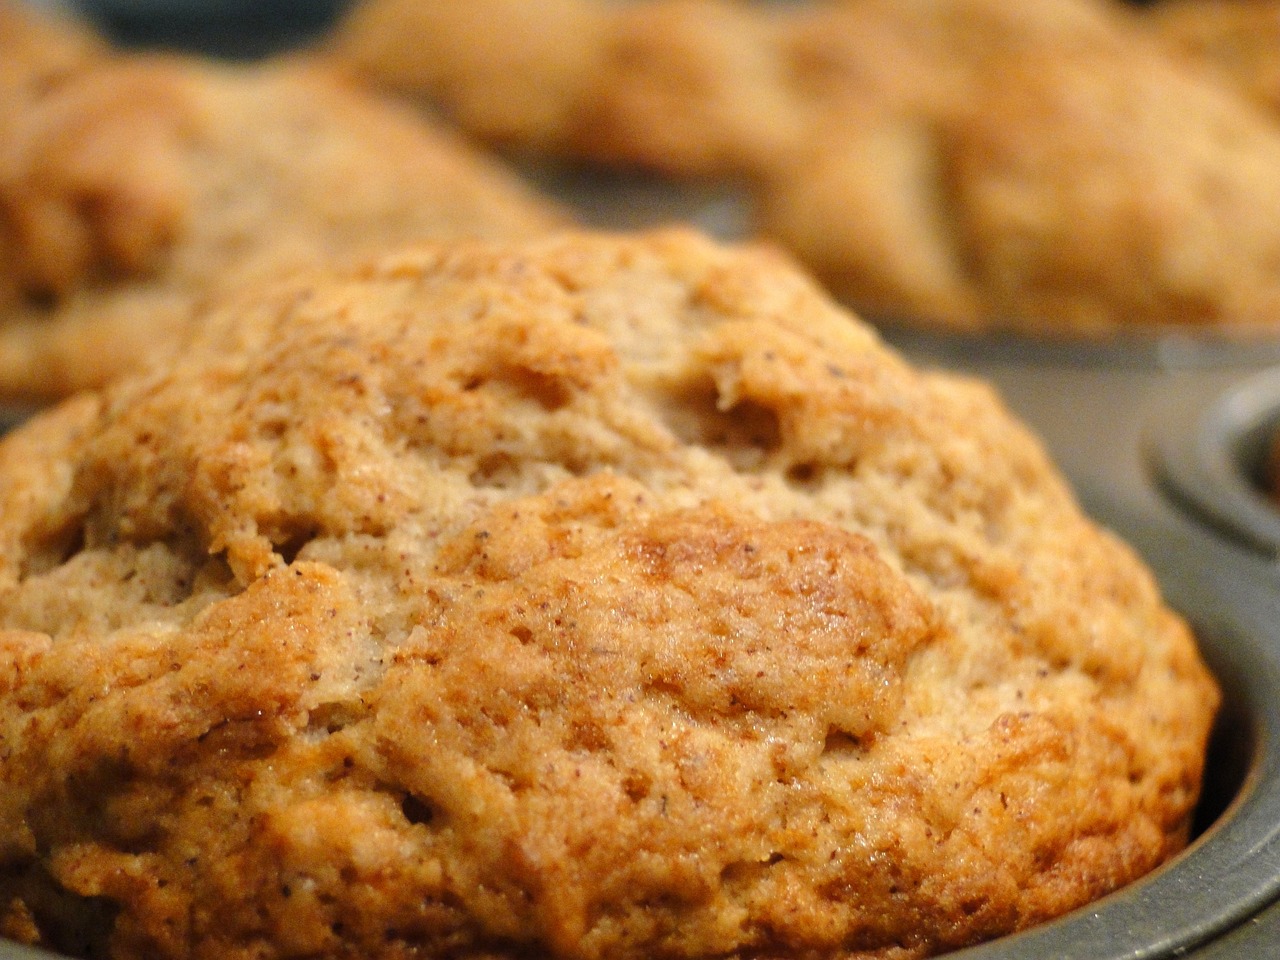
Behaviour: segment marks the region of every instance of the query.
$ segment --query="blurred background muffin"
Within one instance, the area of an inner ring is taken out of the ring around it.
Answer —
[[[369,81],[442,111],[461,126],[512,151],[740,185],[750,206],[749,229],[793,250],[846,300],[875,319],[971,330],[1017,329],[1041,335],[1108,335],[1135,329],[1247,330],[1269,336],[1280,319],[1280,126],[1230,86],[1180,62],[1129,6],[1102,0],[987,0],[737,3],[726,0],[646,0],[624,4],[587,0],[487,0],[463,5],[440,0],[366,0],[353,6],[328,46],[334,56]]]
[[[435,121],[360,89],[315,61],[277,56],[252,62],[222,62],[189,53],[120,50],[93,35],[82,24],[37,18],[27,9],[9,4],[0,7],[0,83],[9,87],[0,114],[0,393],[7,403],[37,404],[103,383],[182,343],[194,306],[217,286],[320,259],[354,257],[392,244],[443,236],[529,236],[570,220],[567,212],[535,193],[511,171]]]

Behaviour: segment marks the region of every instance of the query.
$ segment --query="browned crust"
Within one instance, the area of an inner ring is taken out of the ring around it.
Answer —
[[[1128,329],[1196,328],[1267,334],[1280,319],[1280,129],[1227,87],[1172,56],[1117,5],[1100,0],[985,0],[821,2],[765,5],[718,0],[645,0],[641,2],[482,0],[464,6],[441,0],[369,0],[357,6],[330,45],[333,54],[379,84],[432,100],[469,130],[498,142],[615,164],[655,168],[673,176],[740,179],[757,207],[756,230],[789,246],[843,298],[874,317],[963,329],[1015,328],[1043,335],[1107,335]],[[526,29],[508,32],[485,27],[518,17]],[[536,109],[525,111],[524,88],[539,90]]]
[[[380,102],[313,63],[285,62],[233,66],[176,57],[99,52],[76,68],[25,88],[26,95],[6,103],[0,123],[0,339],[0,400],[47,400],[105,382],[180,343],[195,303],[247,274],[318,258],[347,257],[417,239],[460,236],[529,236],[568,221],[567,215],[455,135],[404,109]],[[18,31],[5,31],[0,20],[0,42],[22,52]]]
[[[1214,71],[1272,114],[1280,115],[1280,5],[1273,0],[1232,0],[1228,2],[1207,2],[1203,0],[1160,0],[1143,8],[1145,22],[1189,62]]]
[[[82,917],[115,958],[441,955],[921,957],[1023,928],[1091,900],[1153,868],[1184,845],[1218,694],[1187,632],[1132,553],[1084,518],[1038,445],[980,384],[911,370],[776,254],[728,250],[679,232],[628,238],[567,234],[524,245],[446,244],[383,258],[354,273],[311,275],[243,293],[201,315],[201,335],[180,362],[58,409],[0,443],[0,903],[12,903],[5,930],[59,946],[68,915]]]

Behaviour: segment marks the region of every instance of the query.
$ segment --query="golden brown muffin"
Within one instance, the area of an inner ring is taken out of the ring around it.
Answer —
[[[97,37],[73,21],[31,15],[25,6],[9,0],[0,0],[0,145],[13,140],[29,106],[51,87],[76,72],[87,69],[105,58],[105,47]],[[9,222],[12,218],[2,192],[13,177],[13,158],[8,151],[0,149],[0,304],[11,302],[20,293],[23,282],[30,282],[24,274],[38,273],[40,264],[19,265],[12,235],[20,226]]]
[[[51,14],[35,15],[22,0],[0,0],[0,48],[6,55],[0,59],[0,107],[10,107],[16,99],[32,97],[41,88],[99,60],[106,54],[105,44],[91,31],[73,20]]]
[[[646,0],[620,4],[594,0],[477,0],[464,6],[443,0],[364,0],[341,25],[331,43],[332,55],[379,84],[428,98],[468,129],[502,144],[609,163],[649,167],[676,176],[741,179],[756,205],[755,227],[801,256],[838,294],[874,317],[973,329],[1005,327],[1076,334],[1162,326],[1277,329],[1280,312],[1280,130],[1200,71],[1185,69],[1114,4],[1095,0],[870,0],[763,5],[725,0]],[[519,32],[496,28],[517,16],[525,26]]]
[[[1180,54],[1215,71],[1273,114],[1280,114],[1280,5],[1273,0],[1230,0],[1226,3],[1207,0],[1162,0],[1142,8],[1148,25],[1171,43]]]
[[[217,284],[284,262],[357,254],[421,238],[530,236],[568,219],[491,160],[409,111],[380,102],[314,66],[294,63],[231,66],[165,56],[116,54],[95,66],[32,89],[0,136],[0,270],[0,399],[46,400],[109,379],[179,340],[193,306]]]
[[[720,248],[690,233],[622,237],[568,234],[517,245],[462,243],[416,248],[350,272],[306,274],[214,304],[200,318],[201,336],[180,359],[39,416],[0,445],[0,902],[8,935],[117,958],[449,957],[922,957],[1043,922],[1138,877],[1184,846],[1218,694],[1190,638],[1133,552],[1085,519],[1038,444],[980,383],[913,370],[775,253]]]

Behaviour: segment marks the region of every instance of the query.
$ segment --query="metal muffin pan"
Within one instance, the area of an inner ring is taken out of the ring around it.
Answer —
[[[1280,365],[1264,370],[1228,387],[1206,404],[1184,400],[1180,410],[1163,424],[1153,441],[1160,477],[1169,491],[1224,534],[1280,563],[1280,502],[1264,492],[1269,451],[1280,428]]]
[[[1161,335],[1108,344],[1041,343],[1005,337],[952,337],[887,326],[886,338],[916,364],[975,374],[995,384],[1013,410],[1039,434],[1090,514],[1128,541],[1152,567],[1170,603],[1189,619],[1226,696],[1210,749],[1196,838],[1186,851],[1152,874],[1076,912],[1024,932],[950,955],[965,960],[1166,960],[1247,960],[1280,955],[1280,520],[1255,487],[1262,433],[1280,420],[1280,343],[1207,342],[1191,335]],[[131,44],[160,44],[249,58],[313,33],[348,0],[316,0],[301,22],[297,18],[309,0],[223,0],[205,5],[171,0],[41,0],[94,13],[117,39]],[[740,237],[747,219],[740,195],[708,187],[673,195],[669,183],[570,169],[528,169],[536,184],[572,204],[587,226],[626,228],[680,219],[723,238]],[[47,960],[57,955],[0,941],[0,960]]]

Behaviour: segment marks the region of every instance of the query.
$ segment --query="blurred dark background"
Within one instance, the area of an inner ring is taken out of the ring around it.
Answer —
[[[176,47],[226,58],[253,58],[303,44],[320,35],[346,7],[351,0],[62,0],[61,5],[86,17],[114,40],[126,46],[157,46]]]
[[[64,6],[88,17],[117,42],[131,46],[171,46],[229,58],[252,58],[303,44],[320,35],[353,0],[42,0],[46,3]],[[1138,5],[1153,0],[1127,0]]]

